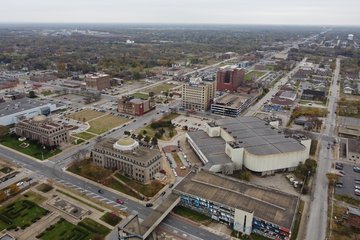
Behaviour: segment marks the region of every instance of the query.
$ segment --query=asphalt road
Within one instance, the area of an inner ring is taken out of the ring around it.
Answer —
[[[328,149],[327,147],[329,142],[321,140],[320,142],[320,147],[318,165],[315,177],[315,186],[312,201],[310,207],[310,213],[308,221],[306,236],[305,240],[324,240],[326,236],[328,205],[328,180],[325,174],[330,172],[332,163],[334,161],[333,148]],[[339,78],[340,66],[340,59],[336,59],[336,67],[332,83],[330,87],[328,110],[329,112],[324,124],[325,128],[323,134],[335,139],[336,114],[335,116],[336,106],[336,101],[338,98],[338,87],[337,82]]]
[[[245,116],[255,116],[256,114],[259,110],[264,104],[267,101],[271,99],[273,95],[274,95],[279,91],[279,87],[285,84],[293,74],[297,72],[301,63],[306,62],[307,58],[305,58],[300,62],[286,75],[277,82],[274,85],[270,90],[269,88],[269,92],[250,108],[246,111]]]

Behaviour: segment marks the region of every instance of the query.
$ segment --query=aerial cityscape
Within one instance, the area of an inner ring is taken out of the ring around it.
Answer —
[[[353,240],[360,239],[360,47],[360,2],[348,0],[342,2],[321,0],[296,2],[280,0],[269,1],[255,0],[251,2],[224,0],[170,2],[162,0],[47,1],[41,0],[28,1],[20,0],[1,4],[0,29],[0,240],[138,240],[142,239],[155,240]]]

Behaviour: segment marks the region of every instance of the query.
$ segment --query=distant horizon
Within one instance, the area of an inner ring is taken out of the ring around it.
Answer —
[[[182,25],[189,26],[193,25],[224,26],[282,26],[311,27],[360,27],[360,23],[357,25],[339,25],[331,24],[327,25],[321,24],[286,24],[268,23],[270,24],[262,23],[205,23],[207,22],[201,23],[197,23],[175,22],[167,22],[169,23],[163,22],[0,22],[0,25],[171,25]]]
[[[4,1],[1,5],[0,23],[9,23],[80,24],[133,24],[137,23],[164,24],[202,24],[269,25],[332,26],[360,26],[360,15],[358,11],[360,7],[360,0],[304,0],[300,1],[278,0],[254,0],[250,1],[240,0],[184,0],[180,1],[158,0],[67,0],[58,1],[38,0],[18,0],[16,1]]]

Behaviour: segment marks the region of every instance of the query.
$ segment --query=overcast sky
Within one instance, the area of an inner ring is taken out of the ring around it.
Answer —
[[[256,24],[276,24],[325,25],[360,25],[360,0],[238,0],[0,0],[0,22],[14,22],[31,23],[35,22],[58,23],[209,23]]]

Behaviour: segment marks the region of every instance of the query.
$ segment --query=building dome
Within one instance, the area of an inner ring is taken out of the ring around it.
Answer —
[[[35,116],[33,119],[34,122],[42,122],[46,121],[47,117],[44,115],[38,115],[40,116]]]
[[[118,150],[123,151],[130,151],[138,147],[139,145],[139,143],[135,140],[129,137],[120,138],[120,139],[114,143],[113,147]]]

